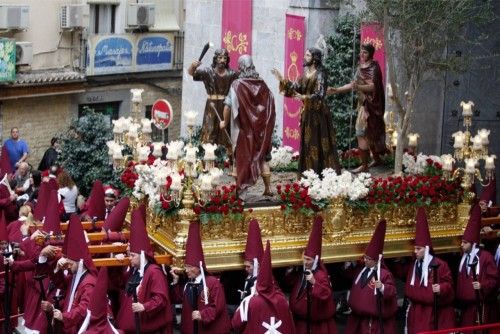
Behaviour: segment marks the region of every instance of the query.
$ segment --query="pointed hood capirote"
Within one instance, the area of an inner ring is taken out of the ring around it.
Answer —
[[[0,161],[0,179],[4,179],[2,178],[7,174],[13,174],[14,172],[12,168],[10,158],[8,154],[7,149],[5,145],[3,145],[1,150]]]
[[[317,262],[321,259],[322,243],[322,228],[323,218],[320,216],[316,216],[313,222],[312,227],[308,241],[308,243],[304,251],[304,255],[308,256],[312,258],[317,258]]]
[[[56,190],[52,190],[49,192],[44,223],[42,228],[45,232],[55,234],[53,235],[58,235],[62,233],[60,226],[59,202],[58,194]]]
[[[5,217],[4,210],[1,210],[0,217],[0,242],[6,242],[8,241],[8,237],[7,224]]]
[[[96,268],[93,263],[92,259],[89,252],[87,242],[85,237],[84,230],[79,217],[75,214],[72,214],[70,218],[69,223],[68,229],[64,239],[63,247],[62,252],[67,258],[76,262],[83,260],[83,263],[89,271],[95,273],[97,272]]]
[[[425,208],[419,207],[417,211],[416,220],[415,246],[423,247],[428,246],[432,250],[432,243],[431,236],[429,230],[428,222],[426,213]]]
[[[108,270],[107,267],[101,267],[99,271],[95,287],[92,292],[89,305],[87,311],[87,316],[79,332],[79,333],[92,334],[112,334],[123,333],[112,326],[108,318],[108,308],[109,302],[107,294],[109,282]]]
[[[258,272],[258,268],[264,252],[262,240],[260,227],[258,222],[256,219],[252,219],[249,223],[247,236],[247,240],[245,249],[244,260],[247,261],[252,262],[254,266],[254,271],[253,276],[257,276]]]
[[[125,197],[120,200],[109,214],[106,219],[103,227],[105,231],[120,232],[122,229],[123,224],[130,205],[130,201],[128,197]],[[143,221],[147,220],[146,219],[145,215],[143,215]],[[144,206],[139,206],[142,207]]]
[[[191,222],[189,228],[188,235],[186,243],[186,249],[185,264],[197,267],[200,267],[200,261],[202,264],[203,270],[207,273],[203,250],[202,245],[200,231],[200,226],[198,222]]]
[[[473,244],[479,245],[480,240],[481,220],[481,210],[479,205],[477,203],[472,207],[469,220],[464,232],[462,239],[469,242]]]
[[[103,220],[105,216],[105,211],[104,190],[103,185],[100,180],[96,180],[93,185],[88,201],[89,201],[87,213],[89,217],[94,218],[94,217],[98,220]]]
[[[139,207],[132,211],[131,216],[130,239],[130,251],[137,254],[141,254],[141,250],[148,257],[150,261],[154,261],[154,254],[149,237],[148,236],[146,225],[143,214],[142,215],[144,204],[141,204]]]
[[[38,221],[42,221],[46,214],[47,206],[49,201],[51,189],[50,185],[46,182],[42,182],[40,186],[36,205],[35,206],[33,214],[34,218]]]
[[[379,254],[383,254],[384,243],[385,239],[386,227],[386,219],[380,220],[370,241],[365,251],[365,255],[369,256],[372,260],[378,260]]]

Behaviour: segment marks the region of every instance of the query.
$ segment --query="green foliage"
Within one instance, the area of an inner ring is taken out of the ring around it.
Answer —
[[[106,143],[108,140],[112,140],[112,132],[109,122],[109,118],[90,109],[86,109],[82,117],[74,121],[68,131],[60,136],[61,140],[61,152],[59,156],[59,161],[62,167],[71,175],[78,187],[81,194],[87,197],[90,192],[93,182],[98,179],[104,183],[113,185],[115,187],[120,187],[119,174],[115,172],[109,162],[108,151]]]
[[[325,69],[328,75],[328,85],[338,87],[353,81],[359,50],[359,30],[355,29],[359,26],[359,19],[350,15],[346,15],[339,18],[336,24],[335,33],[327,38],[327,44],[330,51],[324,62]],[[338,149],[344,151],[356,146],[354,124],[356,117],[355,111],[357,96],[350,93],[348,94],[336,94],[328,98],[328,104],[333,116],[333,121],[336,128],[337,141]]]
[[[298,170],[298,160],[292,160],[288,165],[280,167],[274,168],[271,170],[274,172],[278,172],[276,173],[283,172],[297,172]]]

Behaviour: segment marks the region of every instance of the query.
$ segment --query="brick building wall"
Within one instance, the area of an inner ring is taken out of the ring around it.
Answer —
[[[18,127],[20,132],[20,138],[24,139],[28,144],[30,151],[28,162],[37,168],[40,161],[45,151],[50,145],[51,138],[68,127],[72,116],[69,108],[70,102],[70,95],[29,98],[2,101],[1,112],[2,143],[10,137],[10,129],[13,127]]]

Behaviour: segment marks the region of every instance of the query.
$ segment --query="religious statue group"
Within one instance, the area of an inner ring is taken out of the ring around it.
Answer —
[[[276,118],[274,97],[269,88],[259,75],[249,55],[242,55],[238,61],[238,73],[229,68],[229,55],[226,49],[219,49],[215,51],[211,66],[201,67],[201,61],[194,61],[187,71],[195,81],[202,81],[208,94],[204,112],[201,141],[224,146],[233,163],[233,173],[239,193],[256,183],[260,175],[265,185],[264,196],[272,196],[270,185],[271,170],[268,163],[271,159],[271,144]],[[336,141],[336,135],[332,116],[326,101],[326,96],[355,90],[358,94],[358,114],[356,122],[356,134],[361,151],[362,164],[352,172],[367,172],[370,166],[381,164],[381,156],[386,153],[384,116],[385,100],[380,66],[373,58],[375,50],[372,44],[361,45],[360,62],[354,81],[341,87],[327,87],[327,74],[324,69],[321,50],[314,48],[307,49],[304,58],[304,73],[295,81],[287,80],[276,68],[271,71],[279,82],[279,90],[286,96],[302,101],[300,116],[300,135],[299,174],[307,170],[312,170],[319,174],[326,168],[333,168],[337,173],[341,172]],[[374,160],[370,164],[370,154]]]

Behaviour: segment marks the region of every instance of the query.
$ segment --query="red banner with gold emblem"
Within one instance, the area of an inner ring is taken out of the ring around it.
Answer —
[[[302,75],[304,51],[305,29],[305,19],[301,16],[286,14],[285,45],[285,63],[284,76],[291,81],[296,81]],[[303,103],[292,98],[284,97],[283,120],[283,146],[291,146],[295,151],[299,151],[300,147],[300,128],[299,124],[300,118],[300,110]]]
[[[380,64],[384,86],[385,84],[386,73],[385,60],[384,41],[383,28],[381,24],[377,23],[363,23],[361,26],[361,44],[372,44],[375,48],[374,60],[375,60]]]
[[[252,0],[223,0],[222,13],[222,38],[221,47],[228,50],[230,57],[230,67],[236,71],[238,67],[237,62],[240,56],[244,54],[248,54],[251,55],[252,51],[251,47],[252,37]]]

